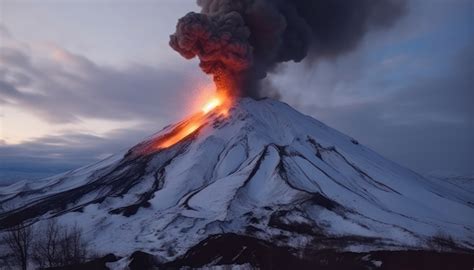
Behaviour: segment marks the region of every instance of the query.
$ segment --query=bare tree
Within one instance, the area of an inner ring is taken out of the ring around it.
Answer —
[[[7,246],[10,250],[13,259],[17,265],[21,266],[21,269],[26,270],[28,266],[28,262],[30,254],[31,245],[32,239],[32,228],[24,223],[20,223],[9,230],[3,238],[3,239]]]
[[[62,265],[67,265],[81,263],[85,262],[87,254],[86,244],[83,240],[82,235],[82,231],[77,225],[73,225],[75,226],[71,228],[64,227],[62,231],[62,235],[60,243],[60,248]]]
[[[81,229],[76,225],[71,228],[59,225],[56,220],[52,219],[47,222],[47,223],[43,229],[39,238],[35,240],[33,258],[39,267],[52,267],[63,266],[85,262],[87,254],[86,242],[83,239]]]
[[[60,227],[54,219],[50,219],[36,239],[33,245],[34,249],[33,255],[33,259],[41,268],[46,267],[60,266],[59,248],[60,238]]]

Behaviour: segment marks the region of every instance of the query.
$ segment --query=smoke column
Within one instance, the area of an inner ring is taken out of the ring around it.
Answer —
[[[259,86],[261,80],[281,62],[292,61],[299,62],[307,57],[311,62],[324,58],[333,58],[350,51],[355,48],[368,31],[390,27],[406,10],[406,0],[206,0],[197,0],[198,5],[202,8],[200,13],[190,12],[178,21],[175,33],[170,36],[170,46],[188,60],[197,56],[200,60],[200,67],[205,73],[213,75],[218,91],[229,91],[230,95],[247,96],[257,98],[266,95]]]

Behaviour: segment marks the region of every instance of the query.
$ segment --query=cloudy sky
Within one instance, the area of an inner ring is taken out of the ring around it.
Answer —
[[[194,0],[72,0],[68,1],[38,0],[0,0],[0,183],[13,182],[23,178],[37,178],[81,166],[128,147],[168,124],[190,114],[210,92],[209,79],[200,72],[197,61],[184,60],[168,46],[169,34],[174,32],[177,19],[189,11],[198,11]],[[283,101],[349,135],[389,158],[420,173],[440,171],[471,175],[474,170],[474,44],[474,0],[415,0],[409,2],[408,12],[389,30],[370,32],[356,49],[336,59],[313,63],[285,64],[268,78],[279,90]]]

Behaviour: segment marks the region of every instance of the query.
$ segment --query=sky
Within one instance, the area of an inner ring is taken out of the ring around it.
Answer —
[[[193,112],[212,92],[209,78],[200,71],[197,60],[185,60],[168,46],[169,35],[174,32],[177,20],[188,12],[200,10],[193,0],[71,0],[65,1],[43,0],[0,0],[0,184],[43,177],[82,166],[134,145],[142,139]],[[474,88],[474,0],[414,0],[409,2],[408,11],[392,28],[368,33],[356,49],[334,59],[315,62],[285,63],[268,76],[268,80],[280,93],[282,101],[351,136],[386,157],[421,174],[444,172],[466,175],[474,173]]]

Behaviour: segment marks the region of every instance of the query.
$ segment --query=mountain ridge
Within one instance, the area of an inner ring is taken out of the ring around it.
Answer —
[[[459,188],[427,179],[383,157],[349,137],[308,116],[301,114],[286,104],[269,99],[258,101],[246,98],[238,101],[230,108],[228,115],[210,113],[205,116],[204,124],[177,143],[167,148],[154,148],[157,142],[183,122],[169,126],[128,150],[97,163],[36,183],[0,187],[0,229],[5,229],[23,220],[33,223],[41,223],[54,217],[64,224],[78,224],[84,231],[93,248],[101,252],[126,255],[138,249],[159,256],[164,261],[171,261],[185,254],[189,249],[211,236],[230,233],[252,237],[299,250],[310,247],[317,250],[333,249],[348,251],[431,249],[434,241],[442,236],[449,238],[452,242],[439,245],[446,250],[474,250],[474,196]]]

